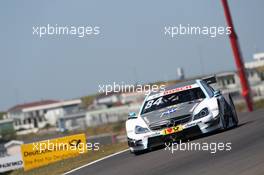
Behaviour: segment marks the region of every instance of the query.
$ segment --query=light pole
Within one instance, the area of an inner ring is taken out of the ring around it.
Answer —
[[[227,23],[228,27],[230,27],[231,33],[229,36],[232,49],[236,65],[238,74],[240,78],[240,82],[242,87],[242,95],[244,98],[249,112],[253,111],[253,106],[252,102],[250,89],[249,84],[247,79],[244,65],[243,61],[241,57],[241,54],[239,46],[238,38],[235,32],[235,30],[233,24],[232,19],[229,8],[227,0],[221,0],[224,10],[225,16]]]

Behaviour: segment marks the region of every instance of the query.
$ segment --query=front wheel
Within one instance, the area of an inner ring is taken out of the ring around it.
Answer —
[[[143,154],[147,152],[147,150],[137,150],[139,151],[135,151],[133,152],[135,156],[137,156]]]

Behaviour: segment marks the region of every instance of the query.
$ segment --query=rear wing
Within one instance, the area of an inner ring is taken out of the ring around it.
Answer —
[[[215,74],[214,76],[207,77],[202,79],[204,81],[208,84],[213,84],[217,82]]]

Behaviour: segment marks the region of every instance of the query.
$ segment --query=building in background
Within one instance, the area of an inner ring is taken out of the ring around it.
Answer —
[[[128,92],[124,93],[121,92],[117,93],[110,93],[106,95],[107,94],[98,94],[93,103],[93,108],[107,108],[117,106],[126,105],[124,104],[138,103],[143,101],[145,97],[145,93],[147,92]]]
[[[97,126],[103,124],[118,122],[125,121],[127,118],[129,113],[132,112],[136,112],[136,114],[139,110],[141,105],[141,103],[134,103],[132,104],[118,106],[110,108],[96,110],[88,111],[86,114],[86,124],[88,127],[93,126]]]
[[[179,67],[178,69],[177,67],[177,75],[179,80],[184,80],[185,78],[184,72],[183,68]]]
[[[7,118],[12,119],[14,123],[14,127],[18,134],[26,134],[32,132],[36,132],[40,129],[44,128],[48,126],[56,126],[56,123],[59,117],[66,114],[77,112],[81,103],[81,102],[80,98],[76,100],[59,101],[53,100],[46,100],[35,102],[18,105],[17,105],[13,107],[7,111]]]
[[[88,127],[93,127],[105,124],[125,121],[127,119],[128,113],[133,112],[138,112],[142,101],[144,98],[143,99],[141,95],[135,94],[130,94],[132,93],[128,94],[119,94],[119,95],[118,99],[121,101],[115,101],[115,103],[109,103],[108,99],[107,101],[106,99],[106,104],[100,103],[99,106],[88,110],[81,110],[78,112],[69,114],[61,115],[61,116],[58,120],[58,124],[57,126],[59,131],[63,132],[66,131],[78,129],[84,129]]]
[[[14,126],[15,130],[19,131],[22,130],[32,130],[37,131],[37,129],[42,128],[46,126],[47,122],[45,118],[46,108],[42,108],[45,106],[53,104],[58,102],[59,101],[51,100],[42,100],[44,101],[40,101],[22,104],[17,105],[11,108],[7,111],[7,116],[8,118],[13,120],[14,122]]]
[[[254,54],[253,59],[253,61],[245,63],[245,66],[248,79],[251,88],[251,92],[254,99],[260,99],[264,98],[264,53],[257,53],[259,54]],[[230,93],[234,99],[234,100],[239,101],[243,99],[241,95],[241,89],[240,80],[238,75],[237,72],[233,71],[234,72],[224,72],[216,74],[217,80],[217,84],[216,88],[217,88],[221,89],[223,93]]]
[[[0,120],[0,140],[7,140],[12,139],[12,138],[15,134],[14,126],[13,124],[13,120],[11,119],[3,119],[5,120]]]
[[[21,153],[21,145],[25,142],[17,140],[16,140],[12,140],[4,144],[4,146],[6,150],[7,155],[9,156],[19,154]]]
[[[75,99],[73,100],[68,100],[59,102],[49,106],[49,108],[46,113],[45,116],[46,120],[47,120],[49,125],[56,126],[59,118],[63,117],[62,116],[74,114],[80,112],[78,111],[82,111],[81,106],[82,101],[79,99]]]
[[[97,95],[93,103],[93,105],[95,108],[101,106],[110,107],[116,105],[120,103],[120,93],[116,93],[110,92],[112,93],[108,93],[107,95],[104,93]]]

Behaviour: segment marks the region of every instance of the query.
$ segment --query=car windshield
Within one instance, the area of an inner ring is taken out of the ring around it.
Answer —
[[[158,97],[153,99],[151,99],[145,102],[143,107],[141,113],[142,114],[148,113],[159,109],[178,104],[205,98],[205,95],[199,86],[196,88],[190,89],[182,91],[167,95]]]

